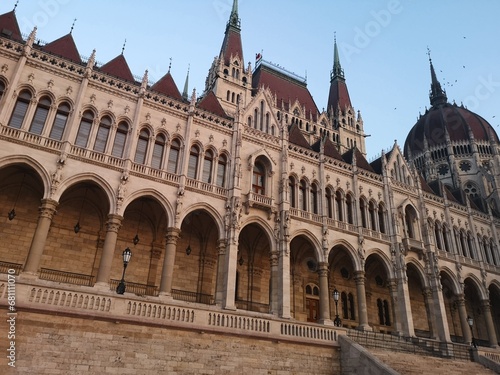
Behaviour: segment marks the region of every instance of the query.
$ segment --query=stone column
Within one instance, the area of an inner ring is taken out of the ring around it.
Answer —
[[[462,294],[463,295],[458,295],[456,301],[458,309],[461,326],[464,343],[469,344],[471,343],[472,339],[471,329],[470,328],[467,321],[467,314],[464,295]]]
[[[281,293],[279,293],[278,281],[280,277],[279,272],[279,256],[277,251],[273,251],[270,255],[271,280],[270,285],[271,289],[269,294],[270,298],[269,305],[270,303],[270,311],[272,314],[279,315],[279,305],[280,299],[279,297]]]
[[[36,229],[32,241],[26,262],[24,268],[24,272],[28,274],[36,274],[39,268],[45,245],[52,220],[59,202],[49,199],[43,199],[41,202],[42,204],[39,209],[40,212]]]
[[[319,281],[320,297],[319,301],[320,305],[320,311],[319,322],[323,324],[327,324],[332,325],[333,323],[330,316],[330,307],[329,303],[330,301],[328,281],[328,263],[324,262],[319,262],[318,266],[319,266],[318,272],[319,276]]]
[[[481,302],[481,306],[482,310],[485,320],[487,330],[490,346],[491,347],[496,348],[498,344],[494,325],[491,313],[491,309],[489,300],[482,300]]]
[[[398,289],[397,285],[398,281],[395,279],[389,279],[388,282],[388,287],[390,294],[391,298],[392,312],[392,320],[395,334],[398,336],[402,336],[403,334],[402,327],[400,319],[400,313],[399,306],[397,302],[398,298]]]
[[[424,298],[424,302],[430,334],[430,338],[435,340],[437,337],[435,330],[436,322],[436,314],[432,312],[434,312],[432,297],[432,292],[430,288],[423,288],[423,290],[422,294]]]
[[[359,324],[357,329],[363,331],[372,331],[372,329],[368,323],[368,314],[366,302],[365,279],[365,271],[356,271],[354,274],[354,279],[356,284],[357,292],[358,308]]]
[[[117,241],[118,231],[121,226],[122,220],[124,218],[118,215],[110,214],[108,216],[108,220],[106,224],[107,228],[103,246],[103,248],[98,270],[96,282],[96,286],[100,286],[108,288],[109,286],[110,273],[115,250]]]
[[[217,265],[216,293],[215,297],[215,301],[217,305],[221,305],[223,300],[224,292],[224,278],[225,262],[226,248],[227,244],[225,239],[219,239],[217,243],[217,252],[218,256]]]
[[[166,240],[166,245],[164,258],[159,292],[160,296],[171,296],[171,292],[172,286],[174,265],[175,263],[176,246],[180,233],[180,229],[172,227],[167,229]]]
[[[291,309],[290,286],[290,268],[289,241],[282,241],[282,248],[278,256],[278,279],[279,309],[279,314],[281,318],[287,319],[291,318]]]

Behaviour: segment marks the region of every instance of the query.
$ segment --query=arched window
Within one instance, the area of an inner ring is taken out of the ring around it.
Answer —
[[[49,138],[57,140],[61,140],[64,133],[68,118],[69,117],[70,107],[68,103],[62,102],[58,107],[56,114],[49,136]]]
[[[116,132],[113,146],[112,151],[112,155],[116,157],[122,158],[125,145],[127,137],[128,130],[128,126],[127,123],[122,121],[118,125]]]
[[[45,96],[39,99],[29,130],[29,132],[34,134],[41,135],[43,131],[45,124],[49,111],[52,102],[49,97]]]
[[[153,153],[151,161],[151,167],[156,169],[160,169],[163,167],[163,163],[166,141],[166,137],[162,134],[158,134],[155,140],[155,143],[153,149]]]
[[[256,162],[253,169],[252,188],[253,192],[261,195],[265,195],[265,170],[264,165],[260,162]]]
[[[319,210],[318,205],[318,188],[316,184],[312,184],[311,187],[311,209],[312,213],[317,214],[318,214]]]
[[[474,240],[472,235],[473,234],[469,233],[467,235],[467,243],[469,250],[470,258],[472,259],[476,259],[475,252]]]
[[[461,256],[462,255],[466,257],[468,256],[467,251],[466,237],[463,231],[460,231],[460,243],[462,252]]]
[[[173,139],[170,146],[169,158],[168,159],[167,171],[170,173],[177,174],[179,156],[180,152],[180,143],[178,139]]]
[[[436,221],[434,225],[435,240],[437,249],[442,250],[441,237],[441,232],[438,221],[437,223]]]
[[[85,111],[82,116],[79,128],[75,142],[76,145],[84,148],[87,147],[88,140],[94,118],[94,115],[92,111]]]
[[[408,237],[416,239],[417,237],[417,215],[415,210],[412,205],[407,205],[405,208],[405,224],[407,232]]]
[[[326,200],[327,214],[328,218],[333,218],[333,200],[332,193],[331,189],[327,188],[326,190],[326,194],[325,196]]]
[[[0,80],[0,101],[1,99],[2,98],[5,91],[5,86],[4,82]]]
[[[106,149],[108,139],[111,127],[112,119],[108,116],[103,116],[99,124],[97,132],[96,139],[94,145],[94,151],[104,153]]]
[[[134,163],[145,164],[147,151],[149,142],[149,136],[150,138],[149,132],[145,129],[144,129],[140,131],[134,160],[136,162]]]
[[[355,320],[355,308],[354,297],[352,293],[350,293],[348,294],[349,310],[349,317],[351,320]]]
[[[376,217],[377,216],[376,213],[377,210],[374,202],[370,201],[369,204],[369,213],[371,229],[373,230],[377,230]]]
[[[353,200],[350,194],[349,193],[346,197],[347,216],[347,220],[349,224],[354,224],[353,207]]]
[[[203,167],[202,177],[202,181],[206,183],[211,183],[212,181],[213,158],[213,153],[211,150],[207,150],[205,153]]]
[[[306,197],[307,191],[307,186],[305,181],[303,180],[301,180],[299,186],[299,195],[298,200],[299,208],[304,211],[308,210],[307,209],[307,201]]]
[[[361,221],[363,228],[367,228],[366,208],[366,206],[365,199],[361,198],[359,200],[360,207]]]
[[[344,292],[342,292],[341,295],[341,303],[342,315],[343,319],[348,319],[348,305],[347,294]]]
[[[190,150],[189,160],[188,167],[187,177],[192,179],[196,179],[197,177],[197,173],[199,157],[199,149],[197,146],[193,145]]]
[[[230,99],[230,92],[228,89],[226,99],[228,102]]]
[[[389,309],[389,304],[387,300],[385,300],[383,301],[384,313],[384,322],[386,326],[390,326],[391,324],[390,314]]]
[[[377,308],[378,312],[379,322],[380,325],[384,325],[385,322],[384,315],[383,303],[381,299],[379,299],[381,298],[377,299]]]
[[[290,176],[289,179],[289,198],[291,207],[296,208],[297,208],[297,204],[295,186],[295,180],[294,178]]]
[[[217,165],[217,180],[216,182],[217,186],[221,187],[225,187],[226,172],[227,160],[226,156],[223,154],[219,157]]]
[[[337,220],[339,221],[343,221],[343,217],[342,200],[342,193],[339,191],[337,191],[335,195],[335,200],[337,211]]]
[[[448,231],[445,225],[443,225],[442,228],[442,235],[444,244],[444,248],[446,252],[450,252],[450,248],[449,235]]]
[[[24,121],[26,114],[31,98],[31,93],[27,90],[23,90],[19,95],[17,100],[12,114],[8,126],[13,128],[20,129]]]
[[[384,208],[382,203],[379,203],[378,208],[378,215],[379,225],[379,229],[381,233],[386,233],[385,225],[385,221]]]

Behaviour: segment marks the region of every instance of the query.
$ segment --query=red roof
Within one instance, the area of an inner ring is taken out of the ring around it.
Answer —
[[[243,69],[244,65],[243,52],[242,47],[241,36],[238,30],[230,26],[226,30],[225,37],[221,49],[221,55],[224,54],[224,64],[229,66],[229,60],[231,56],[236,57],[237,55],[241,59],[242,67]]]
[[[153,90],[179,100],[183,100],[182,96],[179,91],[176,85],[170,72],[165,75],[150,88]]]
[[[311,147],[309,143],[305,138],[298,126],[297,124],[293,124],[289,129],[289,142],[304,148],[311,149]]]
[[[328,103],[327,111],[330,113],[331,110],[335,111],[339,106],[341,110],[343,110],[348,107],[352,107],[348,91],[347,86],[344,80],[340,79],[335,79],[331,82]]]
[[[44,51],[60,56],[75,62],[82,63],[81,58],[71,33],[45,45],[43,48]]]
[[[278,71],[267,65],[261,63],[255,70],[253,74],[252,83],[253,88],[263,87],[268,88],[277,96],[277,106],[283,110],[288,111],[290,110],[289,106],[297,100],[306,111],[305,116],[308,120],[316,121],[318,112],[319,112],[311,94],[307,88],[306,84]]]
[[[215,94],[211,91],[209,91],[205,97],[198,103],[197,107],[199,108],[215,114],[219,116],[227,118],[227,116],[225,112]]]
[[[357,167],[371,172],[376,173],[374,169],[372,167],[368,162],[364,156],[359,150],[356,146],[342,155],[343,159],[349,164],[353,164],[354,159],[354,155],[355,155],[356,161],[356,165]]]
[[[14,11],[13,11],[0,15],[0,36],[10,38],[14,40],[21,41],[23,40],[17,20],[16,16]]]
[[[135,82],[134,78],[123,54],[121,54],[116,57],[107,63],[103,65],[100,69],[100,71],[108,74],[131,82]]]
[[[328,138],[325,138],[324,143],[324,155],[341,161],[345,161],[344,160],[338,150],[334,143]],[[314,151],[319,152],[320,150],[322,140],[320,139],[311,146]]]

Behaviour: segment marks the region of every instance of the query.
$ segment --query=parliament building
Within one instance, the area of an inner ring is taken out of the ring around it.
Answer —
[[[335,42],[327,103],[315,103],[304,79],[258,56],[254,62],[245,61],[238,1],[234,1],[220,49],[208,70],[204,90],[188,92],[187,83],[181,93],[169,70],[157,82],[134,77],[123,53],[103,64],[97,63],[95,51],[83,58],[71,33],[45,44],[35,30],[22,36],[14,10],[0,16],[0,306],[2,332],[9,331],[5,322],[15,275],[15,366],[24,373],[49,374],[107,373],[232,374],[253,368],[255,374],[348,374],[352,361],[343,357],[360,337],[393,339],[436,348],[445,358],[470,349],[495,354],[500,335],[500,141],[493,127],[481,116],[460,105],[450,103],[430,61],[430,106],[410,129],[404,145],[396,143],[372,162],[367,161],[365,128],[374,129],[381,124],[366,124],[350,99],[346,77]],[[2,351],[12,344],[1,334]]]

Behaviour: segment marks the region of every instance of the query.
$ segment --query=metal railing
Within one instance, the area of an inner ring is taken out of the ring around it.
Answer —
[[[213,295],[206,294],[187,291],[175,289],[172,289],[171,294],[174,299],[183,301],[188,302],[203,303],[201,304],[213,305],[215,304],[215,300]]]
[[[133,293],[137,295],[141,295],[158,296],[159,292],[157,286],[153,285],[144,284],[125,281],[126,292]],[[120,282],[120,280],[114,279],[110,279],[110,290],[115,290]]]
[[[45,280],[63,283],[86,286],[93,286],[93,282],[94,276],[90,275],[69,272],[45,268],[41,268],[39,276],[40,279]]]
[[[236,299],[235,304],[236,302],[236,307],[239,309],[256,312],[265,313],[269,313],[269,304],[264,304],[252,301],[244,300],[240,299]]]

